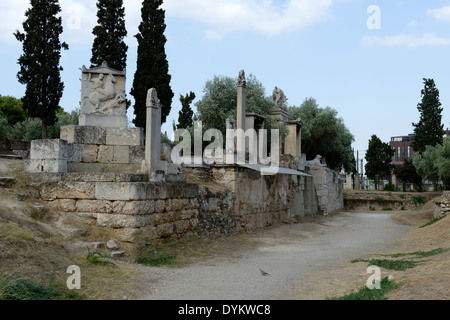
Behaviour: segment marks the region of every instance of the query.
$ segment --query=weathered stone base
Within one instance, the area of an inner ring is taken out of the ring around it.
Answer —
[[[122,116],[97,115],[93,115],[81,114],[79,118],[79,126],[95,126],[99,127],[122,128],[126,128],[128,125],[128,119],[126,115]]]

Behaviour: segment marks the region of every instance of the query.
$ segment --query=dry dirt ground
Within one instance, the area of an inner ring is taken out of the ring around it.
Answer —
[[[365,286],[368,276],[366,263],[350,263],[354,259],[378,258],[377,254],[392,254],[425,251],[440,248],[450,248],[450,217],[425,228],[418,228],[432,219],[432,203],[428,204],[418,211],[386,213],[376,212],[344,212],[326,217],[317,217],[306,219],[298,224],[277,226],[265,230],[264,237],[260,232],[219,239],[189,239],[181,241],[176,250],[178,264],[174,266],[158,267],[148,267],[132,263],[132,256],[117,262],[115,266],[91,264],[86,258],[87,251],[86,246],[93,241],[107,241],[111,236],[102,230],[90,225],[82,227],[61,213],[35,210],[34,206],[39,204],[39,200],[33,198],[31,192],[25,201],[17,199],[17,193],[26,193],[19,184],[10,189],[0,189],[0,278],[17,272],[24,277],[46,283],[57,283],[63,286],[68,276],[65,271],[69,265],[76,264],[82,268],[82,295],[86,299],[196,300],[200,299],[267,300],[320,300],[344,295]],[[450,288],[450,251],[439,255],[426,258],[426,262],[412,269],[401,271],[382,270],[384,276],[391,275],[403,285],[388,294],[390,300],[418,300],[423,299],[448,300]],[[22,161],[0,159],[0,176],[12,176],[22,180]],[[260,268],[270,274],[263,277]]]

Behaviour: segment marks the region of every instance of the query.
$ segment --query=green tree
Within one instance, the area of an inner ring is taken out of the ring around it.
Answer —
[[[98,12],[97,10],[98,25],[94,27],[93,32],[95,37],[92,48],[91,67],[100,66],[104,60],[106,61],[110,67],[118,70],[126,69],[127,52],[128,48],[124,41],[124,39],[127,35],[125,24],[125,13],[123,5],[123,0],[98,0],[97,4]]]
[[[446,190],[450,190],[450,137],[449,137],[447,138],[446,138],[442,146],[443,147],[436,147],[438,148],[437,152],[438,156],[437,163],[436,162],[439,176],[443,183]]]
[[[0,115],[7,119],[8,123],[12,126],[19,122],[24,121],[26,117],[26,113],[23,109],[23,105],[21,100],[10,96],[0,96]]]
[[[18,61],[20,68],[17,76],[20,83],[26,85],[26,90],[25,95],[22,100],[23,104],[23,109],[27,111],[29,117],[39,117],[42,121],[42,139],[47,138],[47,126],[53,125],[56,120],[56,111],[59,107],[59,102],[62,96],[64,85],[61,80],[60,73],[63,68],[59,66],[62,49],[68,49],[68,44],[60,42],[60,36],[63,31],[61,16],[59,14],[61,10],[58,0],[31,0],[31,7],[25,13],[26,19],[23,23],[24,33],[16,31],[15,35],[16,39],[22,43],[23,52]]]
[[[394,173],[398,179],[399,179],[404,183],[412,183],[420,188],[420,187],[422,183],[422,179],[420,175],[418,174],[416,169],[413,164],[412,160],[405,160],[403,165],[399,166],[395,168]]]
[[[195,93],[191,91],[190,93],[185,96],[180,95],[180,101],[182,105],[182,108],[180,112],[179,111],[179,116],[177,128],[180,129],[185,129],[193,126],[193,117],[194,113],[191,107],[191,105],[193,101],[196,97]]]
[[[376,135],[372,135],[367,152],[365,157],[367,162],[365,166],[366,174],[369,179],[375,180],[375,188],[378,189],[378,180],[391,174],[391,164],[392,158],[394,154],[394,150],[387,143],[383,143]]]
[[[202,98],[196,103],[198,120],[202,121],[204,127],[210,129],[212,128],[220,130],[224,134],[226,131],[226,119],[232,116],[236,118],[237,114],[237,78],[222,76],[214,76],[213,80],[208,80],[204,85]],[[263,116],[268,116],[273,103],[270,97],[266,95],[266,91],[262,84],[258,81],[254,75],[250,74],[247,78],[246,97],[246,106],[247,112],[251,112],[259,114]]]
[[[140,23],[139,32],[136,36],[138,43],[137,69],[135,73],[131,94],[135,98],[134,111],[135,116],[134,124],[145,129],[146,113],[146,101],[148,90],[155,87],[162,106],[162,123],[165,123],[168,115],[170,114],[172,101],[174,94],[170,86],[171,76],[169,73],[169,65],[166,57],[165,46],[167,40],[164,34],[166,28],[165,19],[165,11],[159,7],[163,4],[163,0],[144,0],[141,11],[142,22]]]
[[[437,165],[439,156],[439,149],[443,146],[439,145],[435,146],[427,145],[425,151],[421,154],[416,152],[413,157],[413,165],[417,168],[417,173],[421,176],[423,180],[428,180],[432,181],[433,185],[433,190],[436,191],[437,189],[437,182],[439,179],[439,169]]]
[[[418,109],[420,113],[420,121],[416,124],[413,123],[415,136],[412,146],[416,152],[423,153],[427,146],[435,146],[443,142],[444,127],[442,123],[442,113],[443,109],[439,98],[439,91],[436,87],[435,83],[433,79],[423,79],[425,86],[421,92],[422,100],[418,105]]]
[[[302,132],[302,152],[306,154],[308,159],[314,159],[318,154],[326,159],[327,164],[331,169],[339,171],[343,168],[348,173],[353,172],[355,168],[355,160],[353,150],[351,145],[354,141],[354,137],[346,126],[343,119],[338,117],[337,111],[329,107],[321,109],[314,98],[309,98],[304,101],[300,107],[292,106],[287,108],[290,115],[290,120],[301,119],[303,123]]]

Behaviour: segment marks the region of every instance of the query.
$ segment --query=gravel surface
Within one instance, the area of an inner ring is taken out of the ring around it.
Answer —
[[[391,214],[375,213],[351,213],[339,213],[330,217],[316,219],[314,222],[280,226],[266,230],[264,236],[250,239],[259,243],[254,250],[238,252],[234,255],[211,258],[201,263],[182,268],[156,268],[157,281],[149,285],[148,293],[144,293],[140,299],[147,300],[268,300],[289,299],[289,293],[294,291],[298,294],[302,292],[302,281],[312,283],[310,278],[323,268],[324,272],[343,262],[377,253],[377,249],[402,235],[412,228],[395,223]],[[264,276],[260,269],[269,274]]]

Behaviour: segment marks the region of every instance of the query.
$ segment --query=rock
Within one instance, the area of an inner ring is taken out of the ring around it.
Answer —
[[[111,256],[112,258],[116,258],[123,257],[125,255],[125,251],[113,251],[115,252],[111,252]]]
[[[113,240],[109,240],[106,245],[107,248],[111,250],[115,250],[119,249],[119,247],[117,243]]]
[[[390,275],[389,274],[388,279],[389,281],[393,281],[394,280],[394,276]]]
[[[27,195],[23,194],[16,194],[16,199],[19,201],[25,201],[27,197]]]
[[[99,249],[104,247],[104,243],[102,242],[94,242],[90,244],[90,247],[94,249]]]
[[[0,187],[7,188],[9,188],[13,186],[17,181],[15,178],[5,177],[0,177]]]

